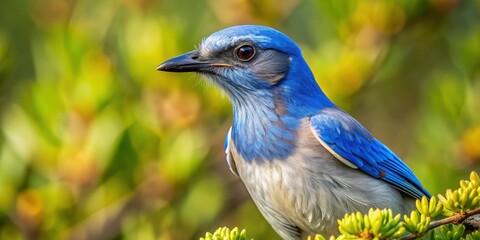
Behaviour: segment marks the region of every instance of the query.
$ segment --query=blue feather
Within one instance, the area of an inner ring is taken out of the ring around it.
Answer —
[[[284,239],[300,239],[301,233],[323,233],[327,235],[336,234],[337,224],[336,219],[351,211],[365,211],[372,207],[390,208],[399,213],[408,213],[414,206],[412,199],[429,195],[409,168],[389,149],[375,138],[353,118],[336,107],[324,93],[317,83],[298,46],[289,37],[274,29],[253,25],[231,27],[214,33],[205,39],[196,50],[174,58],[160,65],[158,70],[178,72],[199,72],[228,95],[233,105],[233,122],[224,144],[227,161],[232,172],[241,178],[261,212]],[[246,46],[255,50],[253,57],[247,60],[237,55],[237,50]],[[320,143],[310,141],[312,136],[308,126]],[[337,160],[347,166],[338,165]]]
[[[409,168],[388,148],[379,141],[371,136],[369,132],[352,117],[337,108],[326,108],[310,118],[310,122],[311,126],[315,131],[318,137],[336,153],[352,163],[364,172],[377,179],[381,179],[410,196],[417,198],[424,196],[431,197],[427,190],[423,188],[419,181]]]

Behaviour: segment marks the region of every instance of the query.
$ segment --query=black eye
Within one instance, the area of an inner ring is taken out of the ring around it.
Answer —
[[[237,56],[239,60],[244,61],[248,61],[252,59],[254,57],[255,53],[255,49],[253,46],[247,45],[243,45],[237,48],[236,48],[235,52],[236,58]]]

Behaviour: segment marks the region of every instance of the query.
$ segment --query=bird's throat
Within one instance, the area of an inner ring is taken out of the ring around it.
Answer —
[[[248,99],[243,99],[242,102],[234,102],[234,117],[232,129],[232,136],[233,142],[237,151],[246,162],[250,162],[254,161],[258,163],[268,161],[285,159],[294,152],[297,137],[296,133],[301,120],[288,115],[285,107],[281,100],[270,98],[257,99],[253,97]]]

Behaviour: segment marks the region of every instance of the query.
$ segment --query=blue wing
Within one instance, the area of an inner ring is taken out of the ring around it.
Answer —
[[[361,124],[348,114],[336,108],[324,108],[319,114],[315,115],[310,118],[310,124],[314,134],[323,146],[329,151],[338,159],[347,165],[353,168],[357,168],[377,179],[381,179],[407,194],[415,198],[420,198],[423,196],[431,197],[428,191],[424,189],[419,181],[413,173],[392,151],[379,141],[372,136]]]

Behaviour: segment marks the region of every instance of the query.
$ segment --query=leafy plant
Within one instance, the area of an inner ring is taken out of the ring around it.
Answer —
[[[414,210],[408,215],[404,215],[402,221],[400,213],[394,216],[391,209],[370,209],[368,213],[364,214],[359,212],[348,214],[342,219],[338,220],[340,236],[331,236],[330,240],[355,239],[370,239],[374,240],[385,239],[426,239],[457,240],[464,239],[469,240],[480,239],[480,232],[477,225],[476,231],[466,234],[466,227],[462,224],[468,218],[474,215],[480,214],[480,178],[476,172],[471,172],[469,180],[460,180],[460,187],[455,190],[447,189],[445,196],[439,194],[438,197],[433,196],[429,199],[426,197],[416,200],[416,210]],[[207,233],[207,239],[223,239],[228,240],[245,239],[245,229],[239,234],[237,227],[230,231],[228,228],[222,228],[217,230],[214,234]],[[326,240],[325,236],[317,235],[307,238],[310,240]],[[442,213],[445,217],[438,220],[433,220]]]
[[[246,234],[246,230],[244,229],[240,231],[237,227],[231,230],[227,227],[223,227],[216,230],[213,234],[209,232],[206,233],[205,237],[201,237],[200,240],[245,240],[247,239]]]

